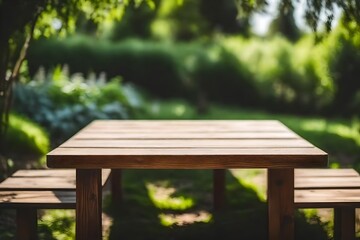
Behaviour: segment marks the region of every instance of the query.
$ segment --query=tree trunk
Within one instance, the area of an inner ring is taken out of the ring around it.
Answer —
[[[8,82],[6,78],[6,74],[8,62],[8,44],[7,39],[1,39],[3,37],[0,37],[0,156],[4,154],[5,142],[5,135],[7,127],[8,122],[8,118],[5,113],[6,111],[7,96]]]

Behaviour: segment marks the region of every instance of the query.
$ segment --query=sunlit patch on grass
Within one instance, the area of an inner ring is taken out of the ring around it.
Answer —
[[[266,170],[260,169],[230,169],[230,173],[243,185],[251,189],[256,192],[258,196],[262,201],[266,201]]]
[[[178,105],[174,108],[174,112],[176,116],[182,116],[185,112],[186,111],[186,107],[184,105],[180,104]]]
[[[63,240],[68,240],[75,239],[75,211],[71,210],[47,210],[40,220],[39,223],[41,231],[39,231],[46,235],[40,239],[51,239],[53,238]]]
[[[311,121],[307,120],[309,121],[304,121],[301,125],[302,129],[305,130],[310,131],[327,132],[335,134],[345,138],[352,138],[356,140],[359,137],[360,133],[356,126],[356,124],[348,125],[340,123],[328,123],[324,120],[313,120]]]
[[[158,216],[162,225],[165,226],[172,226],[174,225],[181,226],[200,222],[205,223],[211,222],[212,216],[209,212],[204,211],[200,211],[198,212],[192,213],[172,214],[168,214],[162,213]]]
[[[160,182],[152,183],[147,183],[146,186],[148,193],[149,197],[156,207],[160,209],[183,210],[184,210],[188,209],[194,206],[194,201],[192,198],[181,196],[174,196],[177,190],[173,187],[169,186],[168,182],[164,181]]]

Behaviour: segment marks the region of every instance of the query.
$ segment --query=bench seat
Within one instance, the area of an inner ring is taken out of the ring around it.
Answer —
[[[307,168],[298,168],[294,170],[295,178],[314,177],[320,178],[321,177],[355,177],[360,176],[358,172],[351,168],[334,169],[324,168],[319,169]]]
[[[76,195],[75,191],[49,191],[0,191],[0,208],[24,208],[47,209],[76,209]]]
[[[52,170],[44,169],[39,170],[19,170],[10,177],[6,179],[0,183],[0,191],[6,190],[7,191],[12,191],[10,190],[19,191],[23,190],[26,191],[33,190],[35,191],[48,190],[52,191],[53,190],[72,191],[76,189],[76,171],[71,169],[66,170],[62,169],[50,169]],[[108,180],[110,175],[111,171],[110,169],[102,169],[102,186],[104,186]]]
[[[16,210],[17,226],[17,239],[24,240],[37,239],[37,209],[76,209],[76,170],[70,169],[42,169],[40,170],[19,170],[10,177],[0,183],[0,208],[14,209]],[[102,169],[102,186],[105,185],[110,177],[111,169]]]
[[[294,204],[296,208],[334,208],[334,239],[339,240],[355,240],[355,222],[356,208],[360,208],[360,175],[353,169],[303,169],[295,169],[295,177]]]
[[[355,236],[355,208],[360,208],[360,176],[358,172],[351,168],[345,169],[325,169],[327,168],[317,169],[308,168],[304,169],[294,169],[294,204],[295,208],[334,208],[334,233],[335,239],[348,240],[353,240]],[[222,209],[225,203],[225,169],[219,169],[214,171],[214,202],[215,210]]]

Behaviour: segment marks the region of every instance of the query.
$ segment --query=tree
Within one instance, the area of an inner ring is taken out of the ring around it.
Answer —
[[[110,39],[115,41],[127,38],[135,37],[140,38],[146,38],[150,37],[151,33],[151,25],[156,15],[158,8],[150,6],[144,2],[140,3],[134,2],[130,2],[122,19],[113,23],[113,26],[111,30]],[[158,7],[160,0],[153,0]]]
[[[82,12],[96,23],[108,18],[121,18],[129,2],[141,3],[143,1],[147,2],[153,8],[155,3],[151,0],[0,0],[0,151],[3,145],[4,135],[8,122],[8,115],[10,108],[12,88],[14,82],[18,79],[21,66],[26,57],[26,52],[33,37],[42,34],[46,36],[56,33],[63,34],[68,30],[73,29],[76,17]],[[305,16],[307,24],[315,31],[319,28],[321,14],[324,13],[326,18],[325,25],[329,31],[334,15],[334,7],[337,6],[344,11],[345,20],[349,22],[355,22],[360,26],[360,0],[306,0],[306,12]],[[267,5],[267,0],[254,0],[250,1],[234,0],[237,7],[239,16],[246,16],[255,11],[262,11]],[[284,5],[293,7],[293,2],[298,0],[283,0]],[[61,23],[58,30],[54,29],[53,24],[54,19]],[[182,4],[183,0],[177,0],[177,4]]]
[[[67,31],[74,29],[75,21],[81,12],[97,23],[108,18],[116,19],[121,17],[130,0],[126,0],[122,1],[118,0],[0,0],[0,158],[3,152],[3,144],[8,123],[8,119],[11,103],[12,90],[14,82],[18,79],[22,64],[26,57],[27,50],[33,37],[41,35],[48,36],[52,34],[63,34]],[[150,5],[152,1],[146,0]]]
[[[298,40],[300,36],[300,32],[295,22],[294,15],[294,10],[293,6],[288,6],[284,5],[284,3],[280,1],[278,7],[278,14],[276,18],[274,19],[270,25],[269,30],[269,35],[274,35],[278,33],[284,36],[290,40],[290,41],[294,41]]]
[[[240,17],[238,13],[237,5],[236,5],[234,0],[221,0],[223,1],[215,0],[200,0],[200,8],[202,15],[206,18],[209,23],[211,31],[220,31],[224,33],[239,33],[245,35],[249,35],[250,28],[249,17]]]

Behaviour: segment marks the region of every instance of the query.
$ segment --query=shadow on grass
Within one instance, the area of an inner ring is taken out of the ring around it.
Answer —
[[[228,172],[226,176],[226,187],[227,203],[223,210],[216,212],[212,211],[212,171],[208,170],[125,170],[123,174],[124,194],[124,203],[121,207],[108,204],[105,211],[113,217],[113,223],[111,227],[109,239],[155,240],[162,240],[223,239],[231,240],[236,239],[267,239],[267,204],[261,200],[253,189],[244,186]],[[194,204],[185,209],[174,209],[170,207],[157,207],[147,185],[150,183],[155,184],[160,183],[174,190],[171,194],[171,198],[179,198],[192,199]],[[301,212],[296,213],[296,239],[310,239],[323,240],[328,239],[327,234],[319,221],[314,220],[310,223]],[[185,222],[172,222],[172,224],[166,224],[160,217],[168,214],[172,216],[188,216]],[[211,217],[203,222],[191,221],[191,215],[195,220],[200,212],[205,212]]]

